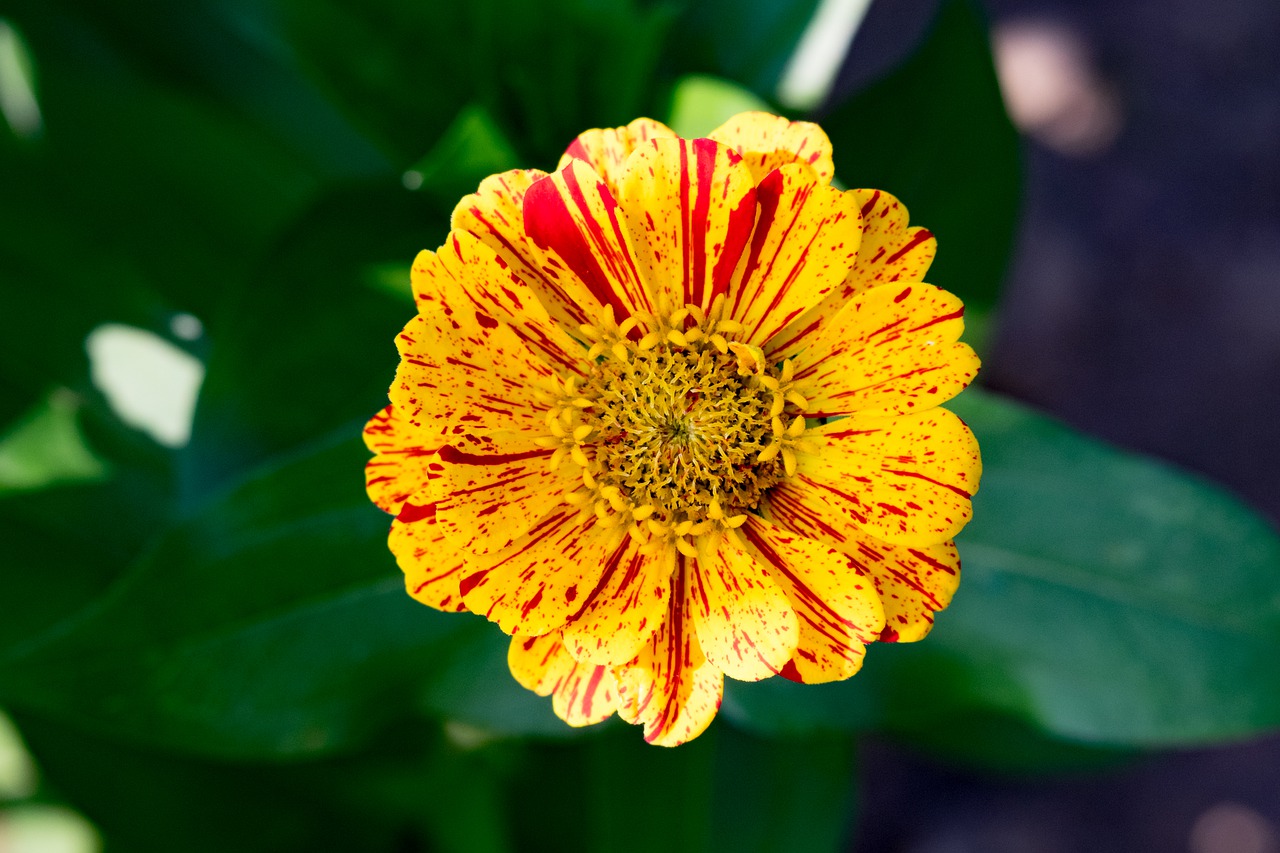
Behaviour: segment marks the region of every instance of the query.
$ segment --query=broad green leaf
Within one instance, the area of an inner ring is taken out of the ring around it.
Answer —
[[[282,35],[302,59],[301,68],[357,126],[367,128],[400,163],[412,163],[442,136],[449,122],[467,104],[479,102],[499,118],[529,167],[550,168],[567,143],[580,131],[593,126],[624,124],[642,113],[654,112],[659,100],[654,74],[672,16],[666,7],[626,1],[552,0],[534,5],[523,0],[480,0],[468,3],[424,3],[401,0],[376,0],[356,8],[344,3],[279,0]]]
[[[432,676],[438,648],[467,621],[435,613],[409,600],[384,548],[388,518],[366,502],[359,478],[365,452],[353,436],[259,471],[170,528],[156,530],[154,538],[97,602],[11,647],[0,659],[0,695],[16,709],[32,709],[91,728],[211,754],[292,754],[334,750],[360,740],[395,718],[411,713],[417,693]]]
[[[1050,735],[1020,720],[1002,714],[984,713],[967,713],[949,717],[944,725],[923,727],[898,733],[898,740],[909,749],[928,753],[934,760],[997,774],[1016,776],[1098,771],[1120,768],[1139,760],[1145,753],[1135,749],[1086,743]]]
[[[52,484],[90,482],[102,479],[107,475],[107,465],[86,443],[77,418],[79,403],[75,395],[65,389],[58,389],[0,437],[0,496],[15,492],[37,490]]]
[[[844,683],[808,688],[775,680],[759,685],[734,685],[725,706],[729,716],[765,730],[880,728],[910,732],[935,727],[945,731],[956,714],[999,712],[1055,736],[1098,744],[1145,746],[1202,743],[1248,736],[1280,725],[1280,681],[1274,677],[1274,656],[1280,641],[1280,538],[1264,520],[1221,489],[1173,467],[1104,445],[1018,405],[972,389],[950,404],[972,427],[982,445],[985,469],[972,520],[959,539],[964,568],[960,590],[927,639],[913,645],[873,645],[862,673]]]
[[[929,281],[954,292],[976,307],[988,308],[994,303],[1004,274],[1020,199],[1020,158],[1018,137],[1005,113],[992,62],[984,23],[968,0],[946,0],[924,45],[900,69],[839,105],[819,120],[832,139],[837,176],[848,186],[876,188],[894,194],[910,211],[912,224],[929,228],[938,238],[938,256],[929,273]]]
[[[267,254],[263,266],[240,287],[228,288],[216,317],[206,379],[197,407],[192,442],[183,455],[188,492],[199,494],[236,472],[303,445],[345,424],[361,424],[386,404],[386,394],[396,368],[395,336],[415,312],[409,297],[408,267],[421,249],[436,249],[448,233],[448,210],[434,207],[426,196],[406,190],[397,180],[370,187],[352,188],[330,194],[309,210]],[[382,277],[400,270],[400,296],[393,295]]]

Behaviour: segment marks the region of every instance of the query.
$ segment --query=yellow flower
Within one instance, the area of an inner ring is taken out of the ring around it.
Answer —
[[[806,684],[844,679],[859,670],[867,642],[921,639],[958,584],[959,561],[952,540],[968,519],[981,468],[976,442],[961,420],[939,406],[971,382],[979,360],[962,342],[962,303],[922,280],[936,249],[928,230],[907,227],[907,211],[886,192],[833,189],[830,142],[818,126],[758,113],[738,115],[705,139],[684,140],[655,120],[584,133],[570,145],[556,172],[514,171],[489,177],[454,209],[451,235],[438,251],[419,254],[411,277],[419,311],[398,337],[401,360],[387,406],[367,426],[369,492],[376,504],[395,514],[389,541],[413,597],[434,608],[482,614],[512,636],[509,665],[519,683],[552,699],[555,712],[572,726],[596,723],[616,712],[656,744],[677,745],[702,733],[720,706],[724,675],[751,682],[777,674]]]

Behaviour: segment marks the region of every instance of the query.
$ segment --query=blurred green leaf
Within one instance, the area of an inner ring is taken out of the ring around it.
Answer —
[[[468,3],[414,3],[391,0],[360,4],[283,0],[279,4],[283,36],[301,58],[300,67],[356,125],[366,129],[398,163],[411,163],[437,142],[455,115],[467,104],[480,103],[501,119],[528,167],[550,168],[567,143],[580,131],[593,126],[624,124],[660,103],[655,71],[672,15],[668,8],[629,1],[555,0],[534,5],[520,0],[480,0]]]
[[[956,293],[974,307],[989,308],[997,297],[1007,262],[1019,207],[1021,173],[1018,137],[1005,112],[993,66],[984,23],[969,0],[946,0],[924,45],[905,64],[881,81],[841,103],[819,121],[832,139],[837,176],[849,186],[881,189],[898,197],[911,213],[911,222],[934,231],[940,248],[928,280]]]
[[[977,712],[959,714],[948,718],[945,725],[923,727],[898,733],[897,740],[913,750],[927,753],[934,759],[948,764],[979,769],[986,772],[1016,776],[1109,770],[1132,764],[1145,754],[1132,748],[1099,745],[1053,736],[1022,721],[1002,714]]]
[[[464,196],[474,192],[481,181],[487,176],[520,167],[522,163],[509,140],[488,110],[478,105],[472,105],[461,112],[432,150],[405,175],[406,186],[427,192],[441,209],[450,210]]]
[[[209,754],[296,754],[338,749],[358,741],[413,708],[415,693],[435,670],[428,664],[440,644],[467,621],[428,611],[405,596],[402,579],[389,569],[384,540],[389,520],[365,500],[359,481],[365,450],[352,437],[262,469],[156,537],[98,602],[11,647],[0,660],[0,694],[17,709],[30,708],[89,727]]]
[[[737,81],[757,93],[771,98],[786,65],[818,5],[818,0],[685,0],[680,21],[673,31],[668,50],[669,61],[674,68],[685,73],[707,73]]]
[[[1280,645],[1280,538],[1266,522],[1222,489],[1165,464],[1116,450],[1011,402],[971,389],[949,405],[971,425],[983,448],[984,474],[972,521],[959,538],[965,577],[951,607],[939,615],[933,634],[918,644],[872,646],[863,673],[842,684],[805,688],[775,679],[760,685],[733,686],[725,712],[748,725],[772,731],[874,727],[906,731],[947,726],[950,716],[978,711],[1003,713],[1052,734],[1085,742],[1122,745],[1188,744],[1243,737],[1280,726],[1280,682],[1274,678],[1274,652]]]
[[[679,135],[686,138],[704,137],[733,116],[741,112],[752,111],[770,111],[771,107],[753,93],[725,80],[713,77],[698,75],[690,75],[679,80],[673,90],[671,111],[666,123]]]
[[[78,422],[77,413],[80,404],[73,393],[59,388],[0,437],[0,495],[43,488],[50,485],[100,480],[107,474],[107,465],[87,445]]]
[[[448,232],[448,209],[435,208],[427,196],[407,191],[397,179],[382,184],[344,188],[328,194],[297,220],[266,254],[261,268],[239,285],[227,288],[215,317],[207,375],[198,401],[191,445],[181,455],[187,494],[199,495],[238,472],[295,449],[346,425],[351,435],[383,405],[396,365],[395,336],[413,314],[407,268],[420,249],[437,247]],[[390,265],[402,265],[406,275],[400,281],[402,297],[394,297],[380,280]],[[359,497],[359,485],[351,480],[353,499]]]

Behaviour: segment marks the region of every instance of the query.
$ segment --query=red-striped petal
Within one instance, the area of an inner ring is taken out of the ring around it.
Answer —
[[[733,117],[711,133],[708,137],[728,146],[744,157],[758,182],[776,168],[796,163],[803,164],[812,171],[822,183],[830,183],[834,175],[831,142],[819,125],[807,122],[791,122],[785,118],[761,112],[744,112]]]
[[[433,478],[431,491],[439,524],[454,546],[473,555],[490,553],[505,547],[528,531],[537,521],[564,504],[565,477],[547,465],[553,452],[536,444],[524,433],[497,433],[442,447],[431,466]]]
[[[376,454],[366,465],[365,472],[367,493],[372,501],[387,513],[397,513],[406,500],[426,488],[429,479],[428,466],[435,453],[441,439],[397,416],[393,406],[387,405],[364,426],[363,435],[366,446]]]
[[[707,662],[702,652],[692,621],[687,579],[688,568],[680,556],[681,563],[673,577],[673,587],[666,618],[632,662],[615,670],[619,693],[619,716],[629,722],[644,725],[645,740],[655,745],[675,746],[688,741],[702,733],[716,716],[722,697],[724,676],[719,669]]]
[[[578,727],[599,723],[613,714],[617,706],[615,678],[607,667],[580,663],[568,654],[557,631],[542,636],[530,637],[517,636],[512,638],[508,654],[509,669],[519,684],[541,696],[552,696],[554,713],[571,726]]]
[[[388,540],[388,545],[404,575],[407,592],[416,600],[438,610],[461,612],[466,610],[459,588],[459,583],[465,572],[465,561],[461,553],[451,545],[437,523],[433,505],[405,503],[392,524]]]
[[[797,367],[794,377],[797,389],[808,400],[807,417],[824,417],[855,413],[868,415],[920,413],[952,398],[974,380],[980,361],[968,345],[956,342],[963,330],[963,303],[954,295],[925,283],[884,285],[856,295],[810,339],[808,346],[795,357]]]
[[[637,259],[656,296],[675,309],[691,303],[707,310],[716,296],[727,292],[735,267],[751,235],[755,218],[755,190],[751,172],[734,152],[710,140],[657,139],[635,150],[622,173],[620,200],[636,249]]]
[[[580,611],[587,596],[598,584],[610,552],[608,536],[596,526],[596,517],[565,506],[550,513],[506,548],[487,554],[469,555],[469,574],[462,580],[461,589],[468,608],[498,624],[507,633],[537,635],[561,628]]]
[[[564,630],[565,644],[577,660],[615,666],[630,661],[658,627],[667,611],[671,585],[671,564],[664,554],[642,554],[635,542],[628,540],[625,546],[612,554],[606,564],[600,581],[587,597],[581,612]]]
[[[761,346],[833,291],[843,280],[858,251],[862,228],[855,198],[816,181],[807,169],[792,165],[772,172],[761,182],[757,192],[758,216],[750,247],[735,272],[726,305],[727,315],[745,325],[744,340]]]
[[[846,555],[827,545],[794,533],[751,515],[741,531],[745,544],[786,596],[798,616],[799,636],[795,653],[782,670],[782,674],[792,680],[808,683],[821,683],[848,678],[860,669],[865,650],[864,645],[878,638],[884,623],[884,612],[872,579]]]
[[[756,681],[778,674],[795,651],[798,639],[798,626],[795,612],[785,595],[771,579],[770,574],[731,534],[702,544],[690,581],[694,621],[702,650],[708,661],[733,679]]]
[[[547,308],[555,316],[559,310],[575,324],[596,321],[601,306],[610,306],[619,322],[638,310],[650,313],[654,308],[624,219],[613,194],[601,178],[584,162],[573,158],[564,168],[532,185],[524,195],[524,216],[526,231],[541,260],[540,269],[549,288]]]
[[[578,159],[588,164],[604,181],[617,198],[621,197],[620,190],[624,168],[633,151],[652,140],[678,138],[673,130],[660,122],[645,118],[640,118],[623,127],[588,130],[578,136],[568,147],[557,165],[557,169],[561,169],[573,159]]]

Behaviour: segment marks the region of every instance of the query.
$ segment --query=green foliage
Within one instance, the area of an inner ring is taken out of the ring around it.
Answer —
[[[438,614],[411,602],[384,543],[389,520],[364,497],[359,426],[382,405],[395,365],[394,337],[412,309],[406,274],[416,253],[445,239],[451,205],[488,173],[516,166],[549,168],[576,132],[649,114],[701,133],[738,108],[765,107],[815,1],[482,0],[478,2],[211,0],[102,3],[91,0],[12,0],[3,11],[29,44],[43,125],[38,135],[0,134],[0,540],[0,702],[12,710],[46,776],[45,798],[63,797],[99,823],[112,850],[583,850],[836,849],[849,830],[855,733],[878,730],[968,762],[1015,730],[1037,767],[1079,766],[1100,755],[1063,739],[1133,746],[1234,738],[1280,724],[1280,696],[1266,660],[1277,641],[1276,536],[1250,512],[1202,481],[1095,443],[1030,412],[971,391],[956,406],[981,438],[988,470],[963,542],[966,584],[925,644],[871,649],[865,672],[846,684],[801,688],[779,680],[729,687],[721,722],[696,742],[673,752],[644,747],[633,728],[572,732],[506,674],[506,638],[478,617]],[[826,118],[842,180],[892,190],[941,241],[933,278],[981,308],[993,305],[1016,213],[1017,143],[1000,107],[982,26],[967,3],[949,2],[917,55]],[[206,370],[189,445],[171,450],[123,423],[89,378],[85,336],[106,322],[145,328],[199,358]],[[182,311],[200,318],[205,334],[189,341],[170,322]]]

